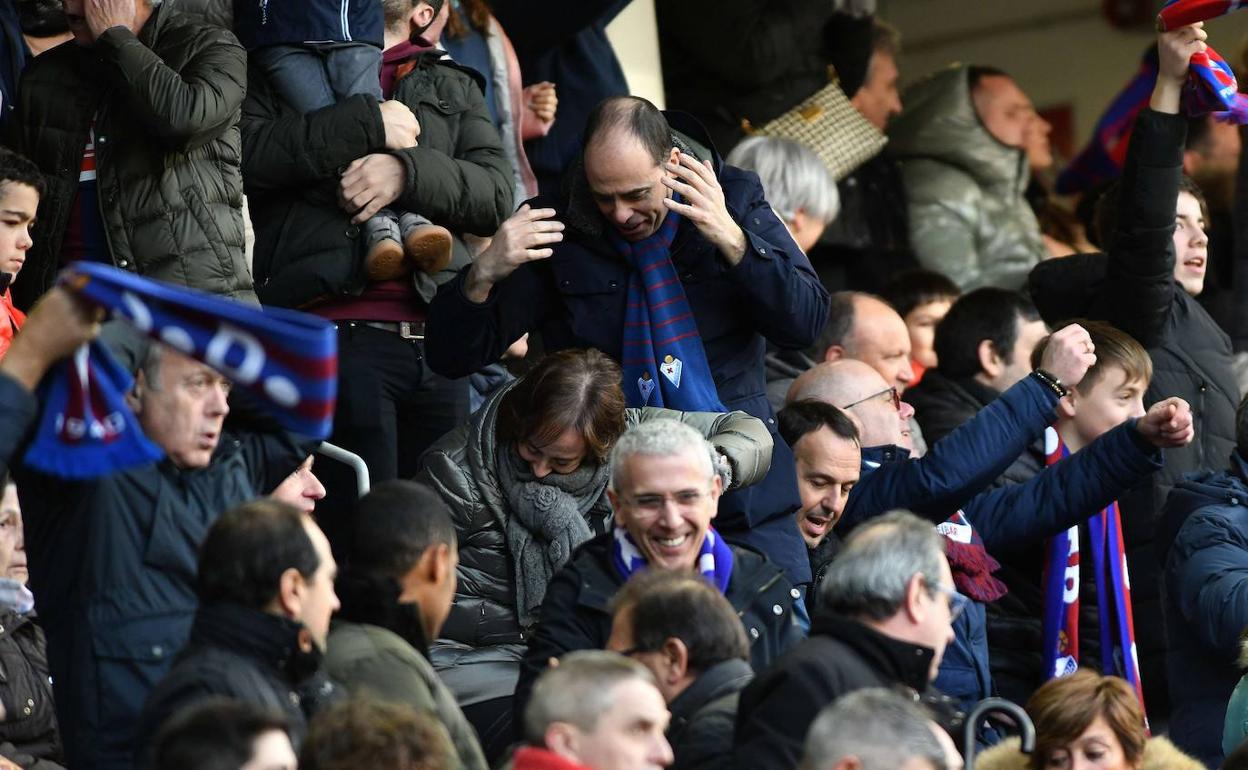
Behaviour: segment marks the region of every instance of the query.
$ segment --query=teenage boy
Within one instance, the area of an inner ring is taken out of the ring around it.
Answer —
[[[36,166],[21,155],[0,147],[0,359],[4,356],[26,316],[12,304],[10,288],[25,262],[27,253],[33,244],[31,234],[40,198],[44,190],[43,178]]]
[[[1000,561],[1015,566],[999,575],[1010,591],[989,610],[996,616],[988,626],[991,671],[1001,696],[1022,703],[1047,679],[1087,666],[1120,676],[1139,687],[1138,665],[1133,656],[1134,637],[1127,568],[1124,559],[1121,517],[1115,500],[1099,511],[1089,511],[1087,520],[1048,540],[1045,546],[992,554]],[[1044,436],[1048,466],[1079,451],[1118,425],[1145,416],[1143,400],[1152,376],[1152,362],[1145,349],[1129,335],[1104,322],[1080,320],[1095,345],[1096,361],[1081,380],[1057,404],[1058,419]],[[1036,367],[1049,341],[1045,338],[1035,348],[1031,362]]]

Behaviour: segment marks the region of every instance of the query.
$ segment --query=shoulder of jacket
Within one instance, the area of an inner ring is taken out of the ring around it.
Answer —
[[[979,198],[983,196],[982,189],[974,177],[961,168],[933,158],[916,157],[901,160],[901,171],[907,196],[913,202],[939,202],[944,198],[951,196],[962,198]]]
[[[189,15],[175,12],[172,18],[162,21],[152,48],[159,52],[174,47],[191,46],[197,51],[218,45],[242,49],[241,44],[235,34],[230,30]]]
[[[1203,770],[1203,764],[1184,753],[1164,736],[1154,736],[1147,741],[1141,764],[1141,770]],[[980,766],[977,760],[976,767]]]

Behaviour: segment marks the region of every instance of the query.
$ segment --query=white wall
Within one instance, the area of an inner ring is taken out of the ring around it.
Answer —
[[[664,108],[664,99],[654,7],[654,0],[634,0],[608,27],[607,32],[625,73],[632,94],[644,97]]]

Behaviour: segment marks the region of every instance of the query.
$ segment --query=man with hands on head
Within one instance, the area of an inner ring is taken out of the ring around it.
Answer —
[[[628,406],[664,406],[707,411],[742,410],[765,421],[775,436],[775,423],[765,395],[763,359],[767,342],[795,350],[812,344],[827,316],[827,295],[806,258],[768,205],[756,175],[725,165],[706,144],[705,132],[685,116],[666,115],[637,97],[614,97],[597,106],[586,127],[581,162],[569,171],[561,200],[541,197],[524,206],[502,226],[489,247],[453,281],[443,286],[429,308],[429,365],[446,376],[465,376],[496,359],[525,332],[538,331],[548,349],[595,347],[623,363]],[[809,566],[790,514],[798,506],[790,451],[777,435],[770,475],[761,484],[726,496],[719,520],[727,537],[741,537],[785,567],[795,584],[808,582]],[[631,315],[651,289],[637,259],[654,259],[654,272],[672,271],[662,285],[685,310],[661,321],[657,302],[647,317],[653,327],[643,347],[625,330],[647,325]],[[683,320],[689,324],[681,353],[666,349],[662,324]]]
[[[251,274],[244,253],[239,133],[236,127],[247,86],[245,52],[231,32],[180,12],[176,3],[159,0],[64,0],[64,10],[73,39],[30,61],[21,81],[22,100],[9,125],[8,144],[33,161],[47,177],[48,191],[40,202],[38,223],[22,281],[14,285],[15,304],[26,310],[51,287],[62,264],[81,259],[100,261],[150,277],[254,303]]]

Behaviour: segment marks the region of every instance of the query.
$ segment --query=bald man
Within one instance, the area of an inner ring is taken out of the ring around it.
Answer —
[[[795,401],[816,399],[840,408],[857,427],[861,446],[860,476],[848,494],[836,531],[843,534],[858,523],[896,508],[906,508],[932,521],[949,541],[948,554],[958,588],[972,601],[955,623],[956,642],[947,651],[935,686],[967,707],[992,693],[983,604],[1003,597],[1005,588],[990,573],[998,567],[986,551],[1009,552],[1036,545],[1077,523],[1162,466],[1159,448],[1175,428],[1153,414],[1115,428],[1080,452],[1024,483],[985,492],[990,483],[1054,421],[1057,402],[1067,389],[1079,383],[1096,356],[1087,330],[1072,324],[1055,333],[1039,367],[939,443],[923,459],[912,459],[900,443],[910,410],[899,400],[895,387],[862,361],[844,360],[822,363],[798,378],[790,392]],[[1175,417],[1190,426],[1190,411]]]

